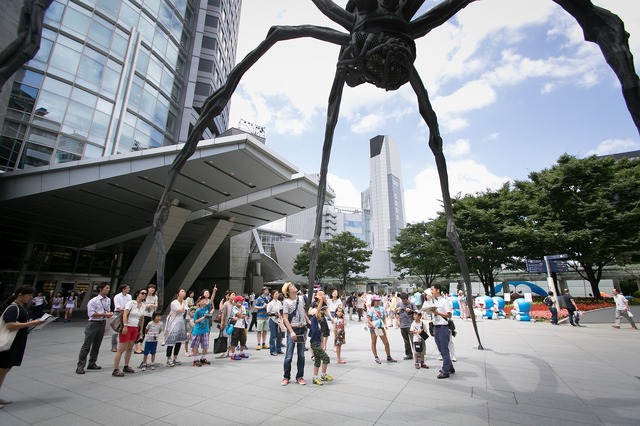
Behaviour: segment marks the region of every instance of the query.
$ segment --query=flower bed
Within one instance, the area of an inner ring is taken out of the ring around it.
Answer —
[[[598,309],[614,307],[615,305],[612,301],[604,300],[590,300],[586,301],[582,300],[576,300],[576,303],[580,311],[584,312]],[[551,314],[547,306],[542,302],[532,302],[530,313],[531,318],[537,321],[550,321],[551,317]],[[563,308],[558,310],[558,319],[566,318],[569,315],[566,309]],[[505,306],[504,310],[507,317],[509,317],[513,306]]]

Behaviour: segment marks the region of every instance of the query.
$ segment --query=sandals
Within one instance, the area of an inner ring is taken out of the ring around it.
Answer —
[[[415,367],[416,369],[420,369],[421,367],[420,363],[415,363]]]
[[[346,364],[346,361],[344,360],[340,360],[336,363],[341,364]]]

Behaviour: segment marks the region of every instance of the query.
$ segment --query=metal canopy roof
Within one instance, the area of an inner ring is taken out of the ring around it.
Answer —
[[[153,216],[163,189],[169,167],[182,145],[178,145],[114,156],[0,174],[0,234],[3,239],[29,240],[73,247],[95,247],[143,236],[151,229]],[[175,243],[179,245],[189,245],[198,238],[204,222],[213,218],[223,218],[235,222],[231,235],[240,233],[316,205],[318,182],[300,174],[295,167],[279,157],[250,134],[228,136],[201,142],[176,181],[173,198],[178,200],[180,206],[193,212]]]

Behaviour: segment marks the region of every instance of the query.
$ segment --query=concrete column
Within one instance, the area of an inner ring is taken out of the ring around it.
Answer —
[[[165,300],[171,300],[171,296],[177,292],[179,288],[189,289],[227,236],[233,226],[232,222],[221,220],[212,220],[210,224],[202,235],[195,244],[171,278],[165,289]]]
[[[147,286],[156,273],[156,250],[153,229],[151,229],[143,242],[129,268],[121,281],[122,284],[128,284],[131,288],[131,294],[138,290]],[[191,212],[190,210],[184,209],[177,206],[171,206],[169,212],[169,216],[164,226],[163,232],[165,248],[168,253],[174,241],[181,231]]]

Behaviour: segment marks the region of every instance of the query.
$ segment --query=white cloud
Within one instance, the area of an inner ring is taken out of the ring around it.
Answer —
[[[588,151],[585,155],[585,157],[596,155],[606,155],[640,149],[640,143],[629,139],[610,139],[602,142],[593,150]]]
[[[442,205],[442,194],[440,188],[438,173],[434,165],[426,168],[416,175],[411,189],[405,190],[405,200],[406,220],[410,223],[429,220],[435,218],[438,212],[443,210]],[[485,166],[470,160],[452,161],[448,163],[449,184],[451,196],[455,197],[459,192],[461,195],[472,194],[490,189],[497,189],[511,179],[508,177],[495,175]]]
[[[334,201],[334,205],[340,207],[354,207],[361,208],[361,191],[358,190],[349,179],[340,177],[331,173],[327,174],[327,180],[329,184],[334,190],[336,194],[336,197]]]
[[[469,140],[463,139],[459,139],[454,142],[446,144],[444,147],[444,151],[446,158],[458,158],[464,156],[470,152],[470,144]]]

